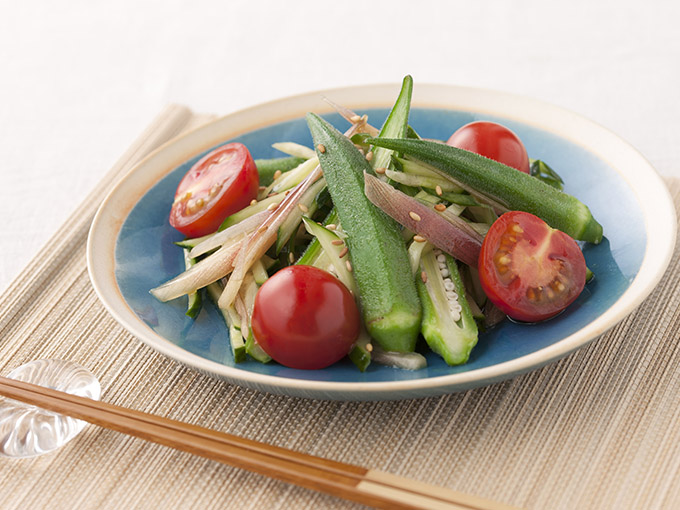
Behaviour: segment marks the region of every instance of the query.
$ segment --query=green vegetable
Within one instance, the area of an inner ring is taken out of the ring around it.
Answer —
[[[602,238],[602,227],[593,217],[588,207],[577,199],[556,189],[540,180],[497,162],[470,152],[435,142],[422,140],[374,138],[367,140],[372,144],[401,152],[433,167],[456,182],[493,200],[508,210],[520,210],[534,214],[541,218],[554,228],[561,230],[576,239],[599,244]]]
[[[277,170],[284,172],[291,170],[305,161],[305,158],[293,157],[280,157],[282,158],[262,159],[256,159],[255,162],[259,176],[259,181],[261,186],[267,186],[273,182],[273,177]]]
[[[363,172],[374,173],[364,157],[345,136],[320,117],[310,113],[307,119],[327,185],[344,231],[347,235],[346,242],[359,291],[363,318],[369,333],[385,350],[407,352],[414,351],[420,325],[421,309],[406,250],[398,225],[369,201],[365,196]]]
[[[413,85],[413,81],[411,76],[407,75],[403,80],[401,91],[380,132],[379,137],[398,138],[405,138],[408,127],[408,122]],[[374,147],[371,162],[371,168],[389,168],[393,151],[380,147]]]
[[[421,257],[421,269],[426,276],[426,282],[419,275],[416,280],[423,308],[422,333],[430,348],[444,359],[448,365],[457,365],[467,362],[471,351],[478,341],[478,329],[465,293],[465,289],[455,261],[450,255],[435,251],[430,251]],[[454,287],[453,292],[458,299],[452,301],[447,295],[445,285],[451,285],[452,282]],[[445,258],[445,274],[450,283],[446,282],[441,269],[439,259]],[[461,309],[455,312],[450,311],[451,306],[455,306],[456,300]]]
[[[184,313],[189,317],[196,318],[200,312],[202,307],[202,301],[201,294],[199,290],[188,294],[188,298],[187,311]],[[196,259],[189,257],[189,253],[190,249],[184,248],[184,253],[185,269],[188,270],[197,263]]]
[[[233,308],[223,309],[218,307],[229,329],[230,345],[235,363],[239,363],[246,360],[246,345],[240,330],[240,318]],[[208,295],[217,307],[218,300],[223,290],[223,285],[218,282],[213,282],[207,286]]]
[[[558,173],[554,171],[551,167],[541,160],[531,160],[530,167],[530,174],[536,178],[557,189],[562,191],[564,182]]]

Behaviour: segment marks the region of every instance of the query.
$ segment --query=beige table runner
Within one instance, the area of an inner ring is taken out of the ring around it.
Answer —
[[[102,382],[104,400],[317,455],[379,469],[528,508],[645,508],[680,508],[680,261],[677,250],[663,281],[638,310],[593,344],[541,370],[492,386],[441,397],[393,402],[330,402],[276,396],[236,387],[200,374],[156,353],[123,330],[106,312],[94,294],[86,272],[85,246],[88,227],[103,193],[141,157],[176,134],[207,119],[175,105],[163,112],[0,299],[0,374],[31,360],[50,357],[76,361],[94,372]],[[1,509],[78,508],[105,509],[151,508],[307,509],[359,507],[353,504],[89,425],[81,436],[60,450],[38,458],[19,460],[0,458],[0,505]],[[680,181],[670,181],[675,204],[680,207]]]

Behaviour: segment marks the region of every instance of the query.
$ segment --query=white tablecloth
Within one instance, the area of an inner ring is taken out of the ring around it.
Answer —
[[[225,114],[273,98],[324,88],[379,82],[397,82],[408,72],[418,82],[446,83],[497,89],[541,99],[575,111],[607,127],[637,147],[664,176],[680,176],[680,96],[680,4],[673,0],[543,2],[538,0],[473,2],[422,0],[410,2],[384,0],[368,2],[308,0],[293,2],[173,0],[98,2],[93,0],[0,2],[0,234],[0,291],[8,284],[155,115],[169,102],[184,103],[194,110]]]

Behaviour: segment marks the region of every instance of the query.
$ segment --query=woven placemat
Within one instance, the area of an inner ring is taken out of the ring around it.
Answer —
[[[680,259],[677,251],[660,285],[634,313],[594,343],[543,369],[491,386],[441,397],[393,402],[342,402],[307,400],[266,394],[234,386],[198,373],[160,355],[128,334],[112,319],[99,302],[88,279],[85,258],[87,230],[104,191],[140,158],[177,134],[208,119],[174,105],[162,113],[0,299],[0,373],[5,374],[22,363],[41,358],[71,359],[85,366],[101,379],[104,401],[189,422],[329,458],[391,472],[526,508],[645,508],[680,508]],[[81,436],[58,451],[36,458],[19,460],[0,458],[0,507],[4,509],[69,508],[113,509],[130,508],[186,508],[281,509],[360,508],[353,504],[89,425]],[[680,205],[680,180],[668,181],[676,206]]]

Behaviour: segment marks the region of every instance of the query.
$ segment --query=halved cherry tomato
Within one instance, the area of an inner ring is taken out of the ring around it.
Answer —
[[[257,195],[259,183],[257,168],[247,148],[239,143],[229,143],[207,154],[190,169],[179,184],[176,192],[169,219],[172,226],[189,237],[198,237],[215,231],[226,217],[247,206]]]
[[[446,143],[451,146],[470,151],[494,160],[529,174],[530,170],[529,158],[525,147],[517,135],[503,125],[486,121],[476,121],[463,126],[453,133]]]
[[[565,233],[551,228],[541,219],[527,212],[513,211],[504,214],[492,225],[483,242],[479,257],[478,268],[482,288],[490,300],[501,310],[509,316],[520,321],[535,322],[547,319],[559,313],[576,299],[584,288],[586,275],[586,262],[576,242]]]
[[[296,265],[280,270],[264,283],[257,293],[252,318],[252,331],[260,346],[275,360],[285,366],[302,369],[321,369],[334,363],[346,356],[359,335],[360,317],[354,298],[345,285],[331,274],[312,266]]]

